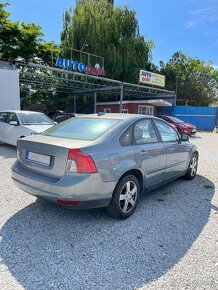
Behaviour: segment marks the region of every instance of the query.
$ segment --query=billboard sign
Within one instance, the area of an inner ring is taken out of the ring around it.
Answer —
[[[148,84],[165,88],[165,76],[158,74],[143,70],[140,70],[140,75],[139,82],[141,83]]]

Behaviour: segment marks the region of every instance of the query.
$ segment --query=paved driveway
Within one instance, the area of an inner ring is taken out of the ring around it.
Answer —
[[[122,221],[114,220],[108,217],[104,209],[85,211],[76,211],[68,210],[46,202],[40,201],[16,188],[10,179],[10,167],[16,157],[15,147],[0,144],[0,289],[32,289],[71,289],[112,290],[141,288],[142,289],[199,289],[218,289],[218,141],[218,134],[201,133],[191,140],[198,145],[200,153],[199,175],[191,182],[180,179],[142,198],[136,212],[130,219]]]

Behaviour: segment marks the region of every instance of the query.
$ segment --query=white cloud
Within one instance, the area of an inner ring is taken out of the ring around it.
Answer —
[[[195,25],[195,21],[191,20],[193,21],[189,20],[191,21],[187,21],[186,23],[186,27],[189,28],[196,26]]]
[[[198,27],[207,23],[214,24],[217,22],[218,22],[218,12],[217,14],[218,9],[218,5],[208,6],[210,7],[199,8],[194,10],[189,13],[190,17],[190,19],[186,22],[185,26],[188,28]]]

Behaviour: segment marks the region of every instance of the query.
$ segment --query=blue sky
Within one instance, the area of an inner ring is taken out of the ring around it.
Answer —
[[[158,64],[159,60],[168,61],[175,51],[181,50],[193,57],[197,57],[204,60],[210,60],[218,69],[218,0],[152,0],[148,1],[144,0],[115,0],[115,5],[125,5],[136,11],[140,27],[140,32],[144,35],[146,39],[150,39],[154,42],[155,46],[153,53],[153,61]],[[74,7],[76,0],[70,0],[8,0],[11,4],[10,10],[12,20],[21,20],[25,22],[34,22],[41,25],[47,41],[52,40],[60,44],[60,33],[62,26],[62,19],[63,11],[70,6]]]

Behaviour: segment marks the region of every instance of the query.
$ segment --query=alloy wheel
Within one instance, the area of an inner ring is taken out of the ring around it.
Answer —
[[[197,158],[198,157],[194,156],[193,157],[190,164],[190,174],[192,177],[196,174],[197,170],[197,166],[198,162],[197,163]]]
[[[137,200],[138,194],[138,189],[136,183],[133,181],[127,181],[122,188],[121,193],[120,191],[119,204],[120,208],[123,213],[127,213],[131,211],[135,206]]]

